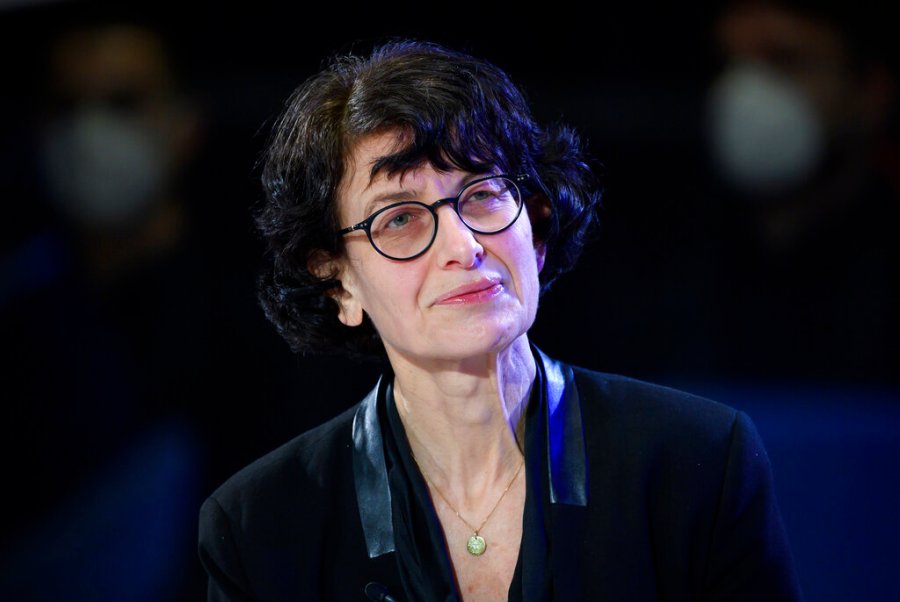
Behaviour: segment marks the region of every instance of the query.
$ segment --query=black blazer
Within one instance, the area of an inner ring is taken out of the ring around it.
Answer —
[[[537,352],[541,391],[540,454],[525,454],[527,467],[529,489],[541,481],[550,504],[546,519],[549,544],[548,585],[541,595],[526,589],[522,599],[586,600],[749,601],[800,600],[799,587],[776,503],[768,457],[749,418],[726,406],[677,391],[621,377],[570,367]],[[384,378],[362,402],[326,423],[298,437],[237,473],[206,500],[200,512],[200,558],[209,576],[209,601],[366,600],[364,589],[370,581],[382,584],[397,600],[403,600],[404,587],[397,569],[395,530],[396,510],[387,478],[379,410],[389,378]]]

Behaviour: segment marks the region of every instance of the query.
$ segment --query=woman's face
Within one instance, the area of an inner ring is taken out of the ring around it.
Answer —
[[[391,358],[401,355],[409,361],[462,360],[504,349],[529,329],[535,319],[539,294],[538,273],[543,263],[543,245],[536,246],[527,212],[523,210],[514,224],[503,232],[491,235],[475,234],[461,222],[450,204],[438,208],[439,225],[435,240],[426,253],[406,262],[388,259],[375,251],[363,230],[345,235],[346,253],[336,261],[343,290],[338,297],[341,321],[350,326],[360,325],[365,311],[375,326]],[[389,202],[413,198],[429,205],[439,199],[455,196],[466,181],[478,175],[456,170],[442,174],[427,164],[402,176],[387,177],[383,172],[370,181],[371,167],[376,160],[395,151],[398,138],[391,132],[365,137],[355,147],[337,195],[339,226],[345,227],[358,223]]]

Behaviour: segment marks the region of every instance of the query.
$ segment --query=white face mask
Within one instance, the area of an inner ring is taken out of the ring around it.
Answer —
[[[714,158],[726,179],[746,192],[767,196],[787,191],[805,182],[817,168],[824,152],[825,140],[824,129],[812,105],[798,85],[763,65],[745,64],[733,67],[724,73],[711,89],[708,110],[710,141]]]
[[[46,133],[43,146],[44,164],[52,198],[68,216],[85,225],[102,228],[118,228],[128,226],[141,217],[162,192],[168,173],[169,161],[162,138],[138,118],[102,109],[86,109],[54,124]]]

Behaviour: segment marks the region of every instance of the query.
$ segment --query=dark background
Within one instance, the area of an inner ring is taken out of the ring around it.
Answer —
[[[782,510],[809,600],[887,600],[900,592],[888,575],[898,566],[898,418],[896,246],[874,247],[882,288],[829,277],[834,258],[813,252],[785,262],[746,251],[742,207],[721,184],[705,150],[704,113],[707,90],[724,63],[712,33],[719,7],[712,4],[581,7],[553,4],[530,10],[521,5],[376,3],[303,5],[265,1],[228,6],[210,3],[132,3],[127,11],[92,2],[0,4],[0,199],[0,336],[7,353],[0,372],[6,505],[0,552],[0,596],[5,599],[186,600],[202,597],[204,576],[194,553],[198,506],[217,484],[258,456],[354,403],[373,385],[379,367],[339,358],[294,357],[256,306],[253,280],[264,250],[252,227],[251,208],[261,197],[256,164],[271,124],[290,92],[334,53],[366,49],[393,36],[428,39],[487,58],[507,71],[525,90],[539,122],[563,121],[580,131],[605,190],[602,226],[574,272],[563,277],[545,297],[531,339],[553,357],[602,371],[621,373],[703,393],[750,413],[770,449]],[[48,100],[47,47],[60,32],[96,18],[139,20],[160,31],[176,63],[183,89],[201,116],[200,143],[179,184],[190,224],[178,251],[129,275],[113,288],[82,287],[64,227],[45,199],[37,157],[37,132]],[[862,219],[874,239],[900,225],[891,212]],[[852,299],[876,300],[874,313]],[[896,188],[887,203],[897,207]]]

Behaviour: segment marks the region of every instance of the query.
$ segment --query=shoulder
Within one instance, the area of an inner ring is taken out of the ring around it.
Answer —
[[[751,419],[743,413],[724,404],[679,390],[630,378],[573,367],[574,380],[580,401],[587,454],[598,470],[605,470],[647,492],[653,489],[674,499],[704,497],[706,502],[715,502],[729,474],[744,479],[769,479],[770,465],[764,445]]]
[[[680,390],[623,376],[598,372],[573,366],[574,380],[580,399],[586,427],[609,429],[640,436],[633,438],[646,445],[653,441],[673,443],[681,441],[683,445],[700,445],[704,444],[727,445],[738,423],[749,423],[749,419],[740,412],[724,404]]]
[[[730,492],[742,497],[752,491],[766,491],[765,498],[772,492],[771,465],[763,443],[752,421],[746,414],[721,403],[675,389],[630,378],[573,367],[574,380],[580,401],[587,452],[594,477],[601,477],[591,485],[602,490],[637,491],[658,506],[692,508],[687,514],[714,515],[716,504],[723,503]]]
[[[726,405],[671,388],[623,377],[572,367],[581,406],[590,464],[591,498],[633,536],[628,539],[652,541],[658,582],[682,590],[689,575],[692,590],[707,592],[709,599],[750,600],[800,600],[799,586],[777,505],[769,458],[759,435],[749,416]]]
[[[300,435],[241,469],[213,492],[210,498],[228,514],[245,516],[259,513],[268,514],[283,504],[298,510],[316,498],[315,491],[325,492],[334,487],[351,469],[352,422],[358,403],[336,417]]]
[[[221,592],[222,599],[298,599],[297,584],[304,584],[307,594],[318,597],[322,566],[330,566],[335,558],[365,558],[365,549],[358,523],[358,513],[352,475],[352,424],[358,404],[333,419],[297,437],[240,470],[207,498],[199,512],[199,555],[210,579],[210,592]],[[337,548],[332,533],[342,533]]]

